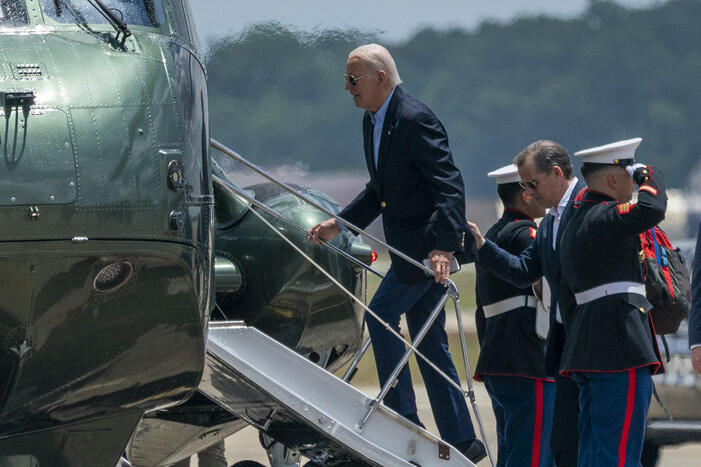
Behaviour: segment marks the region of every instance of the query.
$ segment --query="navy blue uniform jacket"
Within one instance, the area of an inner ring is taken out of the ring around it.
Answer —
[[[555,318],[559,294],[559,285],[562,272],[558,252],[552,248],[553,242],[552,237],[554,216],[549,213],[542,220],[538,229],[536,240],[524,251],[519,256],[511,255],[497,247],[493,242],[487,241],[479,251],[478,264],[499,277],[519,287],[527,287],[544,276],[551,288],[550,327],[547,342],[545,369],[548,375],[556,375],[559,369],[561,354],[565,339],[564,328]],[[572,205],[578,193],[585,188],[585,184],[578,180],[573,190],[567,205],[560,220],[557,234],[558,238],[555,244],[559,245],[560,239],[569,221],[572,210]]]
[[[463,179],[454,162],[444,127],[428,107],[396,87],[387,109],[379,149],[377,169],[375,167],[372,141],[373,128],[368,111],[364,114],[363,125],[364,150],[370,179],[363,191],[344,209],[339,213],[340,217],[363,229],[381,214],[386,242],[411,258],[420,262],[427,258],[430,251],[437,249],[452,252],[462,252],[466,240],[473,242],[472,235],[466,237],[465,200]],[[427,278],[422,270],[391,254],[394,269],[401,282],[412,283]]]
[[[476,264],[476,283],[477,301],[476,320],[478,337],[480,342],[480,352],[475,372],[475,379],[481,381],[484,375],[506,375],[545,379],[544,367],[545,341],[539,338],[535,329],[536,307],[523,306],[486,319],[483,307],[517,296],[534,296],[532,287],[519,288],[495,276],[478,264]],[[501,219],[491,227],[485,236],[507,252],[518,255],[532,243],[536,237],[537,225],[531,218],[519,211],[509,209],[505,209]]]
[[[607,372],[628,370],[650,365],[655,373],[662,365],[649,314],[652,307],[644,295],[632,293],[620,293],[604,296],[576,305],[573,295],[606,284],[622,282],[644,283],[640,259],[640,233],[655,226],[664,219],[667,199],[661,173],[651,169],[650,179],[639,187],[637,204],[619,203],[607,195],[589,190],[580,202],[576,203],[569,223],[563,235],[559,249],[563,275],[561,287],[561,310],[567,337],[562,355],[561,372],[566,375],[573,371],[586,371]]]

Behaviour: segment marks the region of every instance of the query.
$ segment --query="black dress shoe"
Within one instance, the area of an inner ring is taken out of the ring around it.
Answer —
[[[466,441],[455,446],[465,457],[475,464],[487,456],[486,449],[483,443],[478,439]]]

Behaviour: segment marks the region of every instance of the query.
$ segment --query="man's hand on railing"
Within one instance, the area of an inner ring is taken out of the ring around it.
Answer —
[[[326,241],[330,240],[337,236],[342,230],[341,228],[334,219],[328,219],[311,228],[307,237],[311,242],[317,245],[321,245],[321,240]]]
[[[476,242],[476,246],[478,250],[482,247],[485,242],[485,240],[476,224],[472,223],[474,222],[467,221],[469,227],[473,236],[474,237]]]
[[[435,281],[444,284],[449,278],[451,263],[453,258],[453,254],[454,253],[440,250],[434,250],[429,253],[428,257],[431,262],[431,269],[433,270]]]

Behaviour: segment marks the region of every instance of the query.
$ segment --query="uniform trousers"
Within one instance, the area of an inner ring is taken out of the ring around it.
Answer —
[[[653,389],[652,379],[649,367],[645,367],[617,372],[573,372],[572,377],[579,387],[580,401],[579,431],[580,435],[579,452],[579,467],[637,467],[640,463],[647,415]]]
[[[555,465],[550,446],[555,387],[554,382],[511,375],[483,375],[483,381],[491,400],[496,422],[498,445],[497,467],[547,467]]]
[[[404,313],[412,341],[447,290],[444,286],[435,282],[432,276],[417,283],[405,284],[399,280],[391,266],[368,307],[399,333],[400,316]],[[435,421],[442,439],[453,445],[477,438],[475,433],[465,399],[462,393],[446,381],[420,358],[416,358],[423,378]],[[406,351],[404,343],[386,330],[374,317],[366,313],[366,321],[372,344],[379,380],[383,386]],[[442,310],[418,347],[419,351],[455,382],[460,383],[448,346],[448,339],[445,330],[445,311]],[[383,402],[401,415],[411,419],[415,417],[417,412],[416,402],[408,364],[400,373],[395,387],[390,389]]]
[[[557,374],[555,378],[555,394],[553,422],[550,445],[555,460],[555,464],[559,467],[576,467],[578,463],[578,455],[579,437],[578,428],[579,406],[579,389],[574,381],[570,378]]]

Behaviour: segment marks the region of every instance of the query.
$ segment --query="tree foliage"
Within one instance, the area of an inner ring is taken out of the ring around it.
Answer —
[[[665,172],[668,185],[682,188],[699,160],[701,112],[700,98],[701,45],[701,1],[677,0],[644,10],[630,10],[609,2],[593,1],[583,16],[569,20],[540,17],[520,19],[509,24],[483,23],[475,32],[422,30],[404,43],[389,45],[403,80],[403,89],[426,103],[446,126],[456,162],[463,172],[471,196],[493,196],[493,187],[485,173],[510,162],[514,155],[534,140],[549,139],[559,142],[570,152],[637,136],[644,137],[637,154],[638,160],[657,165]],[[364,170],[361,135],[361,110],[354,107],[344,87],[343,75],[348,52],[358,45],[376,40],[372,35],[353,30],[327,30],[305,33],[289,30],[274,22],[254,26],[240,36],[223,38],[211,47],[207,58],[212,136],[262,166],[301,165],[311,171]]]

